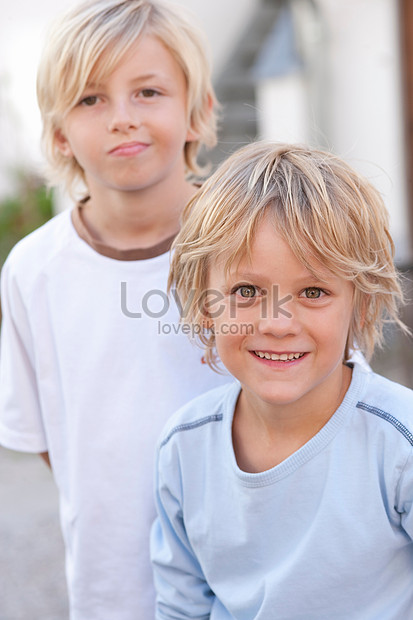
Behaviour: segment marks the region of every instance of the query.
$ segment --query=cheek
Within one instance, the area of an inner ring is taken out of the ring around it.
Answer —
[[[321,320],[320,326],[322,327],[320,334],[326,346],[332,349],[333,348],[346,343],[348,335],[353,314],[352,307],[345,305],[324,320]]]
[[[216,348],[224,364],[228,366],[237,365],[237,359],[240,359],[238,354],[243,354],[248,347],[249,337],[254,333],[254,327],[252,323],[241,321],[236,321],[223,317],[221,321],[216,321],[214,325]]]
[[[240,359],[238,353],[239,353],[241,344],[238,336],[227,332],[225,329],[226,324],[223,324],[225,334],[221,332],[217,333],[215,341],[216,349],[220,359],[229,371],[234,374],[239,366]]]

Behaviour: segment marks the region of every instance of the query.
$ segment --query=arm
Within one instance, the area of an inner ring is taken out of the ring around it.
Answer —
[[[1,329],[0,352],[0,443],[7,448],[34,453],[42,453],[47,450],[47,446],[39,400],[35,362],[34,346],[28,310],[26,306],[28,295],[21,291],[17,275],[13,269],[13,263],[8,259],[2,271],[1,278],[1,298],[3,315]]]
[[[48,452],[42,452],[44,453],[40,453],[40,456],[49,468],[51,469],[51,465],[50,461],[49,454]]]
[[[153,526],[151,536],[151,557],[153,565],[155,585],[157,593],[156,620],[182,620],[186,619],[199,620],[209,620],[214,596],[206,581],[198,561],[194,554],[186,532],[179,489],[180,472],[178,463],[162,465],[162,450],[158,456],[155,499],[157,507],[158,517]],[[170,487],[176,487],[176,492]]]
[[[413,540],[413,461],[413,447],[411,453],[402,472],[398,487],[396,502],[396,509],[400,515],[402,527],[407,533],[411,540]]]

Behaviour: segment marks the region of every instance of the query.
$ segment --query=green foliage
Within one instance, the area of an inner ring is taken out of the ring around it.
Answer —
[[[53,214],[53,196],[46,188],[39,178],[32,173],[18,172],[16,176],[16,189],[13,195],[0,200],[0,266],[2,265],[11,249],[18,241],[51,218]]]
[[[32,173],[19,171],[15,173],[15,191],[13,195],[0,200],[0,269],[13,246],[22,238],[43,224],[53,216],[53,196],[46,188],[39,178]],[[1,323],[1,302],[0,304],[0,325]]]

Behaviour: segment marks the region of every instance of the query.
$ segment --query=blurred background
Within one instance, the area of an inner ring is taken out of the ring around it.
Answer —
[[[176,0],[190,10],[208,39],[216,92],[223,106],[219,146],[209,155],[214,167],[231,152],[256,138],[303,142],[329,149],[342,157],[371,180],[382,194],[391,216],[391,230],[396,246],[396,261],[404,275],[408,298],[412,300],[413,230],[413,193],[411,184],[413,159],[413,3],[409,0],[244,0]],[[41,129],[35,94],[36,68],[49,23],[56,14],[77,3],[72,0],[38,0],[34,4],[24,0],[14,0],[11,4],[3,2],[0,37],[0,266],[15,241],[71,203],[63,194],[46,192],[42,179],[42,159],[39,147]],[[67,620],[63,547],[59,527],[57,496],[52,477],[38,456],[15,454],[0,448],[0,620]],[[389,328],[386,348],[375,356],[371,365],[376,371],[413,388],[413,349],[411,340]],[[410,301],[403,313],[405,322],[413,329],[413,310]]]

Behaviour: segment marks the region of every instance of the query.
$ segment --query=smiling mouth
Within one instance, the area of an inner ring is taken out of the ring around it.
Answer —
[[[280,354],[258,351],[254,351],[255,355],[260,358],[275,361],[290,361],[294,360],[299,359],[304,356],[305,353],[284,353]]]

